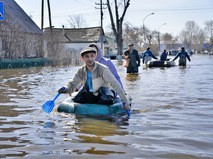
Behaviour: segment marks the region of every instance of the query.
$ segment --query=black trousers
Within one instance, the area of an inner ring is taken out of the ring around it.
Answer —
[[[92,93],[94,92],[89,92],[87,88],[86,90],[85,86],[73,99],[74,102],[81,103],[90,103],[107,104],[113,104],[114,102],[115,96],[115,92],[109,88],[107,87],[103,87],[99,88],[98,93],[98,95],[96,96]]]

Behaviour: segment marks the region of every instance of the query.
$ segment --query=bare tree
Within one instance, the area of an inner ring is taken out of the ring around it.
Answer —
[[[61,55],[63,51],[64,53],[64,48],[62,44],[60,44],[60,39],[59,39],[57,34],[56,33],[51,31],[51,29],[45,29],[48,31],[45,31],[45,45],[47,56],[53,63],[53,65],[57,65],[59,64],[61,60]]]
[[[80,60],[80,56],[79,52],[84,48],[72,49],[68,47],[67,47],[66,43],[61,42],[61,35],[63,34],[62,32],[58,32],[53,29],[52,33],[49,27],[44,31],[45,39],[44,46],[46,55],[50,60],[51,58],[52,64],[53,66],[62,65],[78,65],[82,64]]]
[[[194,44],[193,49],[195,51],[201,52],[203,48],[203,45],[206,39],[206,35],[204,31],[201,29],[199,29],[199,31],[197,35],[194,39],[195,46]]]
[[[180,38],[184,46],[185,45],[188,49],[192,49],[192,45],[195,41],[194,40],[195,38],[198,34],[200,29],[198,25],[193,21],[187,21],[185,25],[185,27],[181,32],[180,34]]]
[[[168,42],[172,41],[173,37],[171,34],[167,33],[163,34],[162,37],[163,41]]]
[[[145,33],[146,37],[146,38],[148,41],[148,47],[150,47],[154,55],[155,53],[156,57],[159,53],[158,52],[158,50],[159,36],[158,38],[159,34],[159,32],[155,30],[152,31],[147,28],[146,30],[145,28],[146,34]]]
[[[25,32],[20,30],[17,24],[9,25],[6,21],[3,26],[1,24],[0,31],[1,32],[0,37],[2,45],[2,58],[14,59],[18,58],[37,57],[43,57],[42,44],[42,35],[30,33]]]
[[[193,21],[189,21],[187,22],[186,23],[185,27],[182,31],[180,35],[180,40],[182,41],[183,45],[184,45],[188,48],[187,49],[196,51],[201,52],[202,50],[203,43],[206,41],[206,35],[204,31]]]
[[[178,49],[179,45],[178,47],[178,38],[177,37],[173,37],[173,35],[169,33],[166,33],[162,35],[162,40],[163,40],[166,47],[166,49],[170,50],[174,49]]]
[[[82,15],[71,15],[73,16],[69,16],[69,20],[68,21],[71,27],[74,28],[81,28],[86,26],[86,21]]]
[[[213,46],[213,20],[209,20],[211,21],[205,21],[204,25],[205,23],[205,30],[207,35],[209,39],[210,44],[212,44]]]
[[[127,43],[126,44],[130,42],[134,42],[136,49],[140,49],[142,40],[141,37],[141,32],[140,28],[133,26],[129,23],[125,23],[124,25],[123,36],[123,40],[124,38],[123,42]]]
[[[107,0],[107,5],[110,17],[111,22],[111,26],[115,37],[118,50],[117,53],[119,56],[119,61],[121,61],[121,57],[123,50],[123,29],[122,31],[123,27],[123,23],[126,12],[130,4],[130,0],[128,0],[124,3],[124,7],[123,11],[121,15],[121,17],[119,17],[119,9],[118,9],[119,7],[117,1],[118,0],[114,0],[115,14],[115,21],[114,19],[111,6],[110,0]]]

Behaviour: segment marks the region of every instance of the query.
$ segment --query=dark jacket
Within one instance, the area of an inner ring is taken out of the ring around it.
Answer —
[[[162,52],[162,53],[160,57],[161,62],[162,61],[166,61],[167,59],[167,52],[166,51]]]
[[[189,56],[187,52],[184,50],[183,50],[179,52],[173,60],[174,62],[179,56],[179,65],[184,66],[186,66],[186,58],[190,61],[191,61]]]
[[[130,54],[130,50],[125,51],[124,54],[126,56],[128,56],[129,60],[129,64],[127,68],[127,73],[138,73],[138,68],[140,65],[140,58],[137,50],[133,49],[133,50]]]

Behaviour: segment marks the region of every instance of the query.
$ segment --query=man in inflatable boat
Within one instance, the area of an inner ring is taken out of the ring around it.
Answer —
[[[62,87],[57,91],[60,93],[68,93],[71,95],[75,90],[81,82],[83,84],[83,88],[79,92],[73,99],[74,102],[83,103],[90,103],[109,104],[113,104],[114,99],[116,98],[115,95],[114,90],[118,94],[123,104],[124,109],[129,110],[129,103],[124,91],[119,83],[114,76],[110,71],[108,67],[95,61],[97,54],[96,55],[96,50],[92,47],[86,47],[80,52],[81,58],[84,63],[84,65],[80,68],[78,70],[75,74],[73,78],[66,86]]]

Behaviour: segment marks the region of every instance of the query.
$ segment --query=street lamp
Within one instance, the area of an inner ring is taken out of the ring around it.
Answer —
[[[154,12],[151,13],[144,17],[143,22],[143,27],[144,39],[144,47],[145,45],[146,38],[145,31],[145,27],[144,22],[147,17],[154,14]]]
[[[163,24],[160,26],[159,25],[158,32],[158,50],[160,53],[160,28],[165,25],[167,24],[165,23]]]

